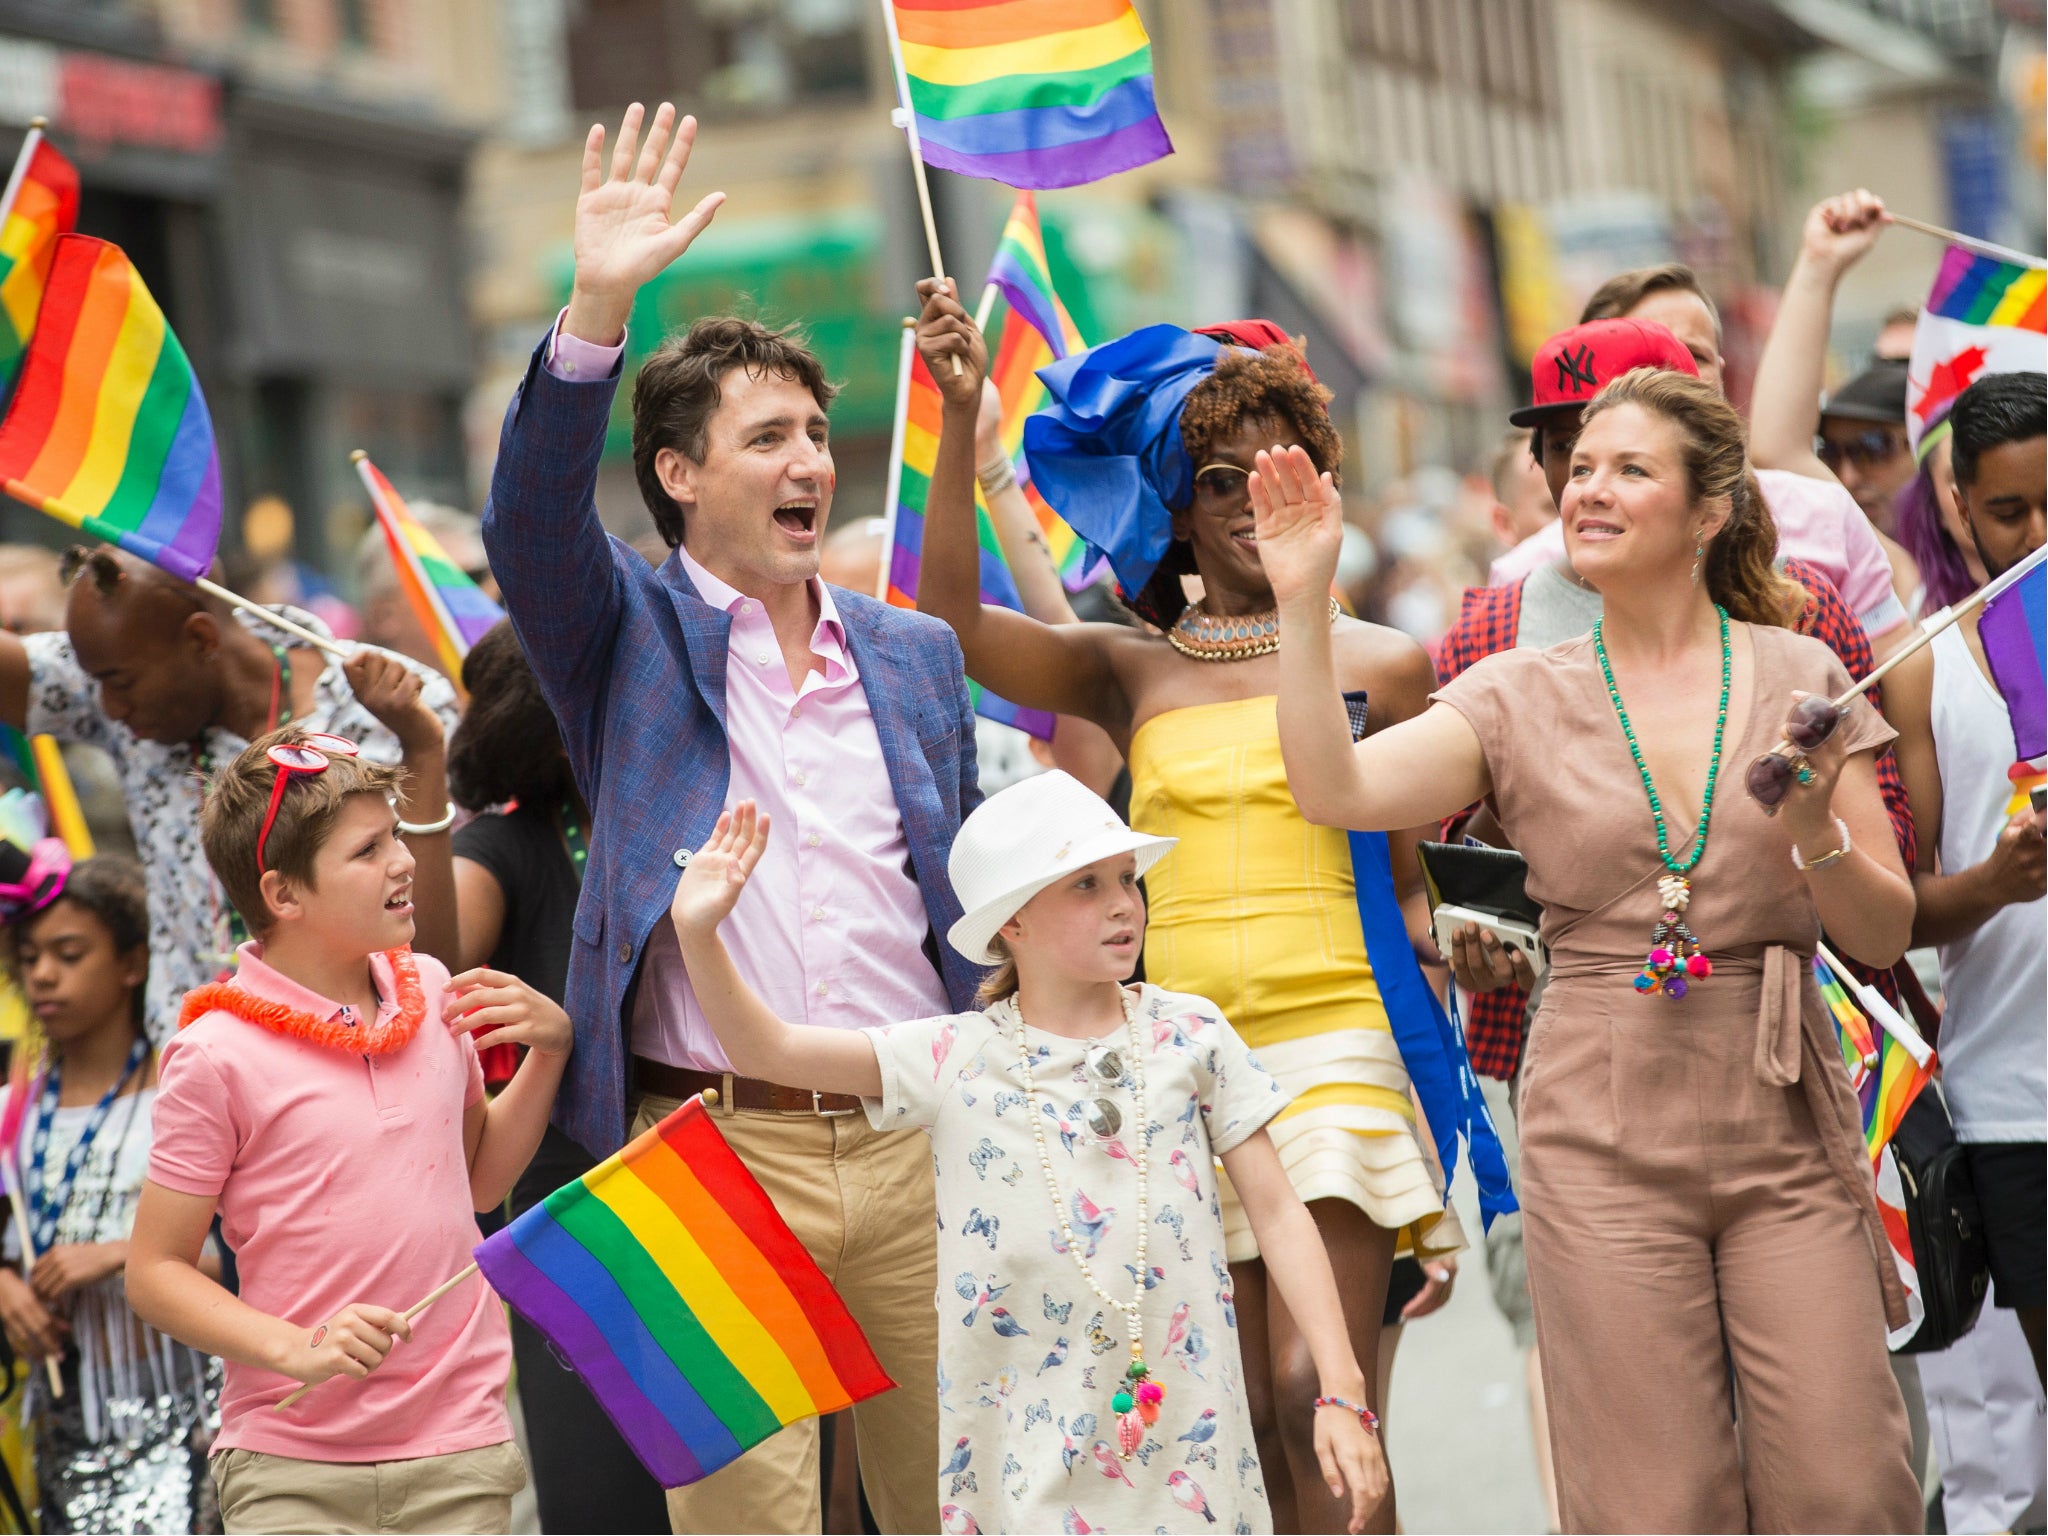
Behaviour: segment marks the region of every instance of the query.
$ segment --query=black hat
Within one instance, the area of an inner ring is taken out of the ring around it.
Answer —
[[[1907,361],[1902,359],[1881,359],[1874,362],[1824,401],[1821,416],[1893,425],[1904,425],[1907,414]]]

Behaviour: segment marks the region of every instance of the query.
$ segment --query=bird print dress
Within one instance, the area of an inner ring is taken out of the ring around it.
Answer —
[[[884,1093],[866,1109],[878,1130],[923,1126],[932,1137],[937,1197],[941,1529],[947,1532],[1266,1532],[1272,1527],[1246,1405],[1214,1159],[1262,1128],[1287,1100],[1211,1002],[1145,985],[1135,992],[1149,1138],[1144,1356],[1165,1395],[1156,1419],[1128,1462],[1118,1455],[1112,1401],[1132,1356],[1122,1311],[1102,1303],[1067,1252],[1035,1141],[1021,1069],[1016,1004],[868,1030],[880,1064]],[[1109,1295],[1128,1300],[1137,1281],[1137,1073],[1104,1053],[1130,1054],[1125,1029],[1085,1041],[1025,1028],[1047,1152],[1072,1238]]]

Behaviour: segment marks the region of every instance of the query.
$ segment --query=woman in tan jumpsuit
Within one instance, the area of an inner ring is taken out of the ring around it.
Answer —
[[[1792,633],[1771,559],[1776,537],[1747,472],[1740,419],[1698,380],[1642,370],[1613,381],[1588,408],[1561,511],[1576,571],[1603,593],[1605,617],[1593,637],[1490,657],[1434,696],[1436,707],[1353,748],[1331,673],[1321,603],[1341,531],[1334,494],[1291,454],[1263,456],[1256,501],[1261,558],[1282,601],[1280,728],[1291,785],[1310,821],[1361,828],[1417,824],[1486,797],[1528,865],[1553,966],[1522,1072],[1521,1127],[1526,1247],[1566,1529],[1917,1531],[1921,1519],[1902,1402],[1886,1362],[1885,1329],[1904,1308],[1876,1212],[1857,1110],[1810,967],[1822,923],[1860,961],[1889,965],[1906,946],[1914,906],[1875,781],[1874,756],[1894,734],[1865,702],[1855,702],[1773,819],[1743,789],[1749,761],[1776,746],[1794,693],[1838,695],[1849,679],[1826,647]],[[1645,978],[1650,949],[1687,953],[1665,925],[1676,908],[1712,969]]]

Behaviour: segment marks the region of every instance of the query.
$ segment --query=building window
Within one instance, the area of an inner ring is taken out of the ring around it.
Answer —
[[[732,115],[779,110],[828,98],[864,100],[870,89],[863,0],[574,0],[568,16],[568,54],[573,106],[578,112],[606,112],[636,99],[649,104],[666,99],[700,115]]]

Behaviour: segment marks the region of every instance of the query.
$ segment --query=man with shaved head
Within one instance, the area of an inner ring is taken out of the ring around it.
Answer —
[[[75,548],[66,558],[66,630],[20,637],[0,632],[0,719],[21,730],[99,746],[111,756],[122,784],[134,837],[148,878],[152,942],[146,1003],[151,1033],[160,1043],[174,1031],[181,996],[226,968],[246,932],[208,870],[197,839],[203,779],[255,738],[288,721],[355,740],[366,757],[408,769],[400,817],[446,837],[445,734],[457,718],[453,689],[439,674],[385,650],[356,645],[346,663],[120,550]],[[448,860],[421,859],[417,878],[418,948],[454,963],[454,896]],[[318,618],[289,607],[278,612],[305,629],[326,635]]]

